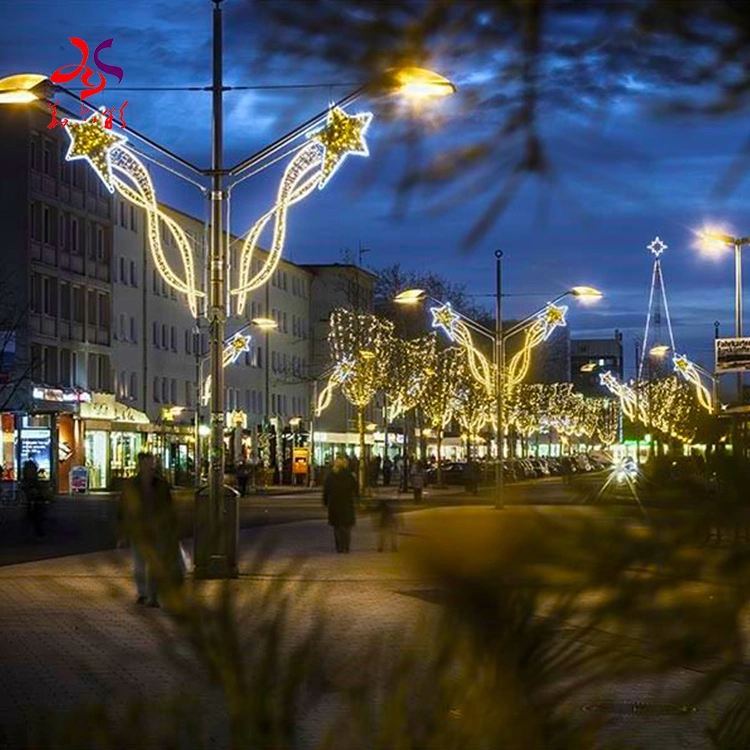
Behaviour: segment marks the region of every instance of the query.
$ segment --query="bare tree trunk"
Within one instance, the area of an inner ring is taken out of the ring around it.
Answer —
[[[366,481],[367,474],[366,469],[365,442],[365,430],[364,407],[358,406],[358,413],[359,446],[360,450],[358,478],[360,497],[364,496],[367,488]]]
[[[442,427],[438,427],[437,431],[436,442],[437,461],[436,484],[438,487],[442,486],[442,467],[441,463],[442,459],[442,446],[443,432]]]

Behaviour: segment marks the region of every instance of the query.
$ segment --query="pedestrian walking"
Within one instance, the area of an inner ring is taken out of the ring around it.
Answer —
[[[391,485],[390,484],[393,472],[393,463],[390,458],[386,456],[383,461],[382,467],[383,481],[383,485],[387,487]]]
[[[45,524],[47,508],[50,502],[49,491],[41,481],[38,464],[32,457],[23,463],[21,477],[21,486],[26,500],[28,517],[38,538],[45,535]]]
[[[424,473],[421,460],[413,460],[410,475],[410,481],[414,494],[414,499],[415,503],[421,503],[422,495],[424,484]]]
[[[121,517],[122,525],[121,535],[129,540],[133,550],[134,576],[137,589],[137,603],[159,608],[159,592],[172,590],[182,581],[181,559],[179,545],[177,519],[173,504],[170,485],[158,472],[154,455],[141,452],[138,457],[138,473],[128,484],[123,493]]]
[[[323,490],[323,502],[328,510],[328,523],[334,528],[334,540],[337,553],[350,553],[351,529],[356,524],[355,511],[355,504],[358,493],[358,486],[356,478],[348,468],[346,457],[336,458],[331,472],[326,479]]]
[[[477,464],[473,461],[470,458],[466,465],[465,470],[464,485],[465,483],[465,491],[474,495],[478,494],[479,470]]]
[[[247,493],[247,489],[248,485],[250,472],[249,467],[246,461],[243,460],[238,463],[236,474],[238,487],[241,497],[245,497]]]
[[[390,547],[390,551],[395,552],[398,547],[397,528],[398,530],[399,517],[395,510],[394,504],[392,500],[388,498],[382,498],[379,504],[377,517],[378,539],[378,551],[381,552],[385,551],[386,547]]]

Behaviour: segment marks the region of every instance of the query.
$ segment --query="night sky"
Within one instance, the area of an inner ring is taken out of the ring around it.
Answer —
[[[631,358],[634,338],[644,326],[652,259],[645,247],[657,234],[669,245],[663,263],[678,348],[703,364],[710,365],[715,319],[725,336],[733,333],[733,265],[729,252],[721,258],[708,258],[695,247],[692,231],[710,220],[740,234],[750,233],[750,219],[740,213],[746,180],[728,195],[718,194],[717,185],[744,145],[748,127],[739,117],[698,121],[652,116],[655,95],[651,84],[628,76],[604,118],[595,121],[550,112],[544,127],[559,172],[555,184],[528,183],[486,237],[468,251],[461,246],[463,237],[488,200],[484,195],[435,211],[423,195],[414,195],[404,216],[396,217],[394,181],[399,177],[398,155],[383,148],[390,125],[374,122],[368,134],[370,160],[351,157],[327,188],[291,210],[286,256],[295,262],[336,262],[342,249],[370,248],[364,263],[374,268],[396,262],[413,269],[429,268],[466,284],[475,293],[492,292],[494,249],[504,249],[506,292],[508,314],[521,315],[575,284],[589,284],[603,289],[607,299],[594,308],[572,308],[569,320],[575,335],[610,335],[616,327],[625,332],[626,358]],[[82,37],[92,50],[103,40],[114,36],[114,46],[101,57],[125,70],[121,87],[204,85],[210,84],[210,3],[202,0],[134,0],[124,3],[78,0],[0,1],[0,72],[47,72],[80,59],[67,37]],[[226,161],[233,162],[265,145],[348,91],[345,85],[319,88],[228,93],[226,99]],[[118,108],[127,98],[126,120],[140,130],[201,165],[209,160],[210,93],[119,91],[111,76],[101,102]],[[227,84],[255,85],[320,83],[345,84],[353,80],[351,72],[316,69],[314,65],[279,71],[254,69],[251,45],[263,28],[229,24],[224,73]],[[445,107],[439,131],[426,126],[426,147],[433,150],[484,128],[482,116],[462,110],[461,87],[481,79],[481,70],[440,70],[459,85],[459,93]],[[234,232],[245,230],[271,202],[281,170],[273,169],[245,183],[234,195],[231,218]],[[201,216],[205,210],[199,192],[189,192],[172,178],[157,178],[160,199]],[[224,3],[229,14],[234,0]]]

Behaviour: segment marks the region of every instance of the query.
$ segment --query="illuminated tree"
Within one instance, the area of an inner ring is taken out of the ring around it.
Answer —
[[[419,402],[423,413],[436,434],[437,450],[438,484],[442,483],[441,451],[444,432],[452,420],[458,408],[458,404],[456,396],[460,386],[467,378],[464,352],[458,347],[450,347],[440,351],[436,356],[434,370],[423,391]]]
[[[467,453],[470,457],[470,443],[479,436],[480,431],[491,421],[495,404],[493,396],[488,393],[484,384],[470,374],[466,355],[461,359],[467,372],[460,379],[455,390],[455,415],[462,429],[467,434]]]
[[[396,338],[391,339],[388,361],[388,372],[385,385],[385,392],[388,398],[387,420],[391,421],[410,410],[420,403],[428,383],[432,381],[437,363],[436,340],[434,333],[417,339],[407,340]]]
[[[347,400],[357,408],[360,453],[359,470],[359,480],[360,492],[364,492],[366,487],[365,444],[365,426],[364,411],[379,390],[383,388],[387,380],[393,339],[393,324],[371,314],[356,313],[340,307],[332,312],[330,320],[329,342],[333,363],[333,371],[326,386],[320,394],[316,410],[319,415],[330,403],[334,391],[338,386]]]

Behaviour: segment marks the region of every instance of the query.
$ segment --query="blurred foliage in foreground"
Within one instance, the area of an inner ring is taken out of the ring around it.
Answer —
[[[664,514],[649,522],[602,508],[539,513],[479,508],[426,514],[415,520],[420,534],[407,538],[403,553],[427,588],[412,593],[426,599],[423,620],[383,631],[377,642],[356,643],[356,631],[338,621],[314,584],[303,581],[304,566],[269,571],[271,549],[261,549],[246,579],[218,584],[170,583],[167,575],[162,595],[166,615],[150,619],[180,688],[172,700],[144,700],[129,706],[110,700],[58,721],[50,717],[27,742],[32,747],[206,747],[227,744],[234,748],[350,747],[395,748],[606,748],[638,746],[631,736],[619,736],[602,711],[582,711],[584,705],[604,705],[618,698],[618,689],[641,682],[661,686],[660,700],[688,711],[703,705],[712,717],[704,738],[718,748],[750,747],[750,695],[741,684],[745,643],[743,620],[750,588],[750,554],[745,546],[706,547],[699,532],[708,517],[699,512]],[[225,739],[206,724],[205,696],[211,699]],[[743,498],[744,478],[725,473],[723,483],[734,481],[735,499]],[[720,713],[712,706],[729,684],[733,694]]]

